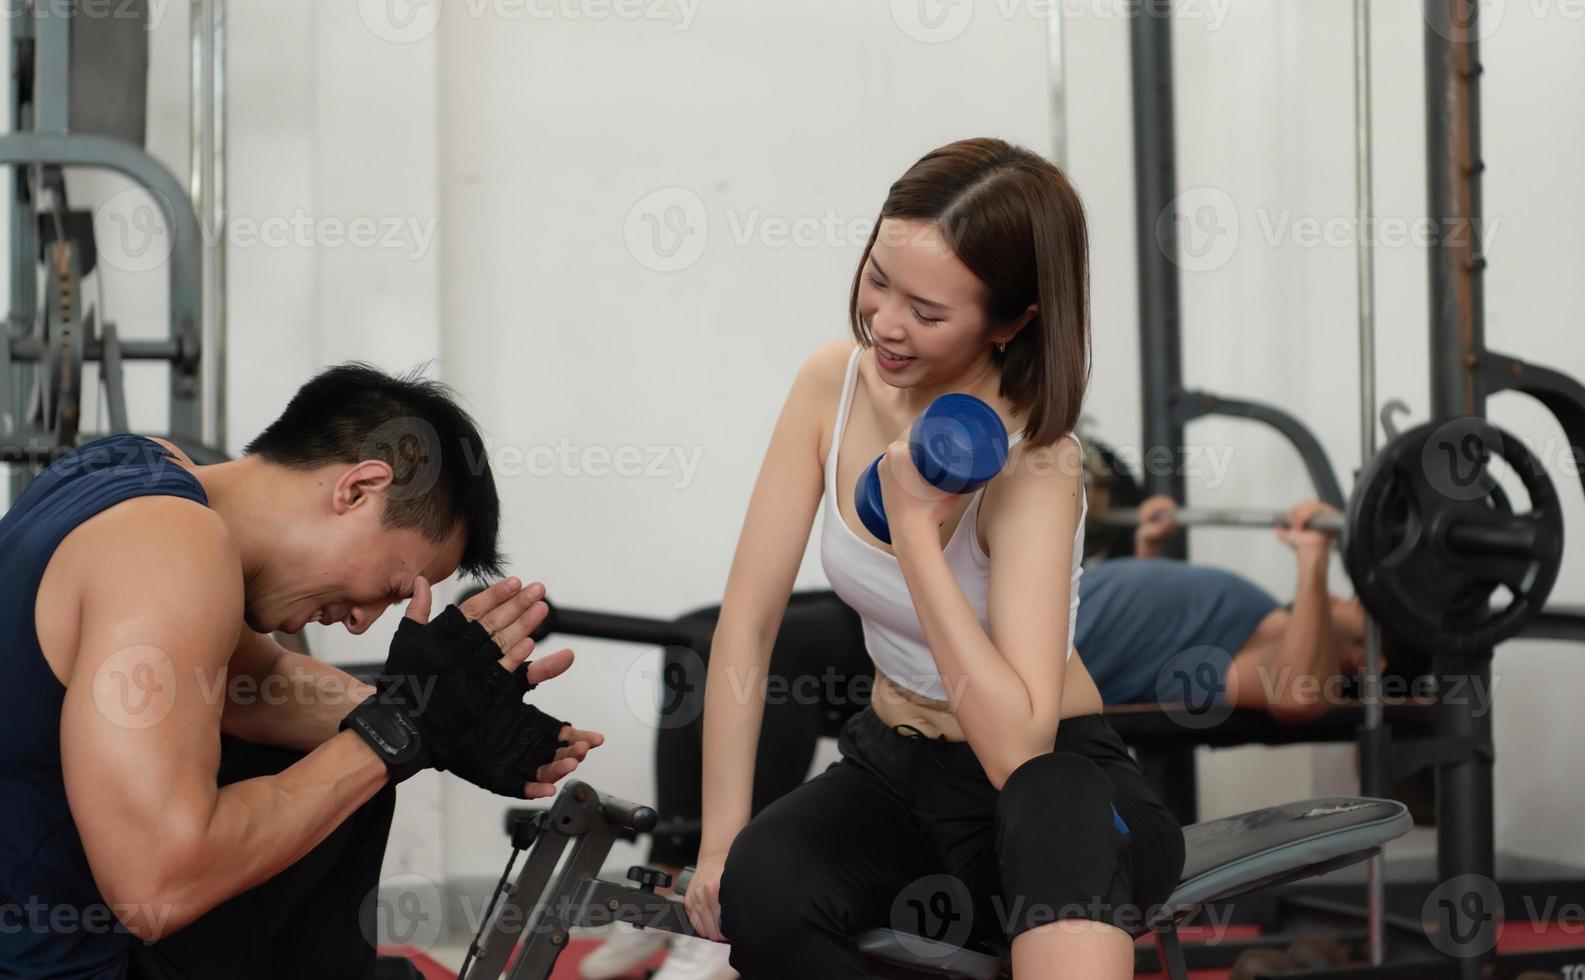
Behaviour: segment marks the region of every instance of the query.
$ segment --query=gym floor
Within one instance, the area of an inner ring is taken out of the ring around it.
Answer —
[[[1561,948],[1579,945],[1581,928],[1577,922],[1563,921],[1561,916],[1552,921],[1536,923],[1515,918],[1505,924],[1497,944],[1499,953]],[[1386,852],[1390,878],[1430,877],[1435,867],[1435,828],[1419,827],[1387,845]],[[408,956],[428,980],[454,980],[467,952],[467,943],[446,941],[422,951],[409,947],[396,946],[382,947],[383,953]],[[549,980],[579,980],[578,964],[600,944],[602,929],[579,930],[558,962]],[[1222,928],[1196,927],[1181,931],[1185,945],[1211,942],[1219,939],[1246,940],[1261,934],[1256,926],[1233,925]],[[1230,969],[1191,970],[1189,980],[1221,980],[1234,976]],[[643,969],[631,972],[625,980],[643,980],[660,965],[664,957],[658,953]],[[1350,868],[1327,876],[1341,881],[1359,878],[1359,868]],[[1566,874],[1568,869],[1514,868],[1510,870],[1535,874],[1544,871]],[[1165,980],[1165,973],[1139,973],[1136,980]],[[1140,940],[1140,949],[1151,949],[1149,940]],[[621,877],[615,869],[605,877]]]
[[[1578,942],[1578,929],[1555,922],[1538,927],[1514,923],[1505,927],[1497,946],[1499,953],[1565,947]],[[381,951],[409,956],[427,980],[453,980],[466,952],[466,947],[445,945],[432,948],[427,954],[395,947]],[[578,963],[599,944],[599,937],[591,934],[574,939],[552,973],[551,980],[579,980]],[[1232,975],[1228,969],[1191,970],[1190,980],[1224,980]],[[1209,931],[1184,930],[1185,942],[1206,942],[1214,937]],[[1226,938],[1248,938],[1258,933],[1251,927],[1236,927],[1225,931]],[[644,972],[634,971],[630,976],[631,980],[641,980],[663,960],[658,954]],[[1137,980],[1165,980],[1165,974],[1136,974]],[[1148,940],[1141,940],[1142,946],[1149,946]]]

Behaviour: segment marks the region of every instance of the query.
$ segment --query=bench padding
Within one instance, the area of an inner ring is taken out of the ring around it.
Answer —
[[[1184,829],[1187,862],[1179,885],[1152,926],[1158,930],[1167,929],[1201,905],[1230,898],[1266,886],[1291,881],[1364,860],[1389,841],[1406,834],[1413,824],[1406,807],[1397,801],[1350,797],[1334,797],[1295,802],[1192,825]],[[874,929],[857,937],[861,949],[872,957],[949,976],[993,980],[1009,967],[1004,957],[966,949],[887,929]]]
[[[1408,832],[1413,824],[1406,807],[1397,801],[1354,797],[1333,797],[1291,803],[1188,826],[1184,831],[1187,855],[1183,876],[1169,903],[1185,913],[1198,905],[1235,896],[1257,888],[1313,873],[1316,868],[1361,860],[1386,843]]]

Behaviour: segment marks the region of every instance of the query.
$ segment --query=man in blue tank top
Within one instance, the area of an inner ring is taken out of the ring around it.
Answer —
[[[522,702],[527,689],[567,668],[569,651],[524,664],[545,611],[542,586],[509,579],[430,620],[430,584],[457,571],[498,576],[498,499],[480,434],[446,387],[348,364],[313,378],[238,460],[199,467],[168,443],[127,434],[96,441],[56,460],[14,502],[0,523],[0,928],[0,975],[38,978],[369,977],[375,967],[373,903],[398,781],[425,768],[446,768],[497,793],[521,798],[548,795],[601,736],[571,728]],[[268,635],[320,621],[360,635],[393,603],[412,598],[375,686],[280,647]]]
[[[1172,519],[1175,502],[1160,495],[1142,503],[1134,557],[1109,559],[1087,566],[1080,581],[1081,603],[1075,642],[1107,705],[1190,702],[1214,695],[1237,707],[1268,711],[1281,720],[1300,723],[1314,719],[1336,704],[1339,678],[1360,672],[1363,662],[1363,613],[1358,600],[1331,595],[1327,588],[1330,536],[1304,527],[1316,515],[1331,509],[1313,500],[1294,506],[1277,534],[1296,554],[1297,578],[1293,603],[1285,607],[1259,586],[1232,572],[1159,557],[1163,543],[1179,529]]]

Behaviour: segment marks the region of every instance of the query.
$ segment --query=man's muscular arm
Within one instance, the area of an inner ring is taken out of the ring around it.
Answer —
[[[227,700],[221,720],[221,730],[254,743],[273,745],[308,752],[336,735],[339,722],[357,705],[374,693],[373,687],[322,661],[284,649],[272,637],[244,628],[227,670]]]
[[[217,788],[220,724],[226,698],[213,681],[236,648],[243,610],[239,556],[218,515],[194,502],[153,496],[116,507],[93,530],[95,562],[78,563],[79,642],[62,713],[62,768],[71,809],[100,892],[130,931],[151,940],[179,929],[220,902],[271,877],[307,853],[388,781],[386,766],[354,732],[337,734],[281,773]]]
[[[1295,594],[1286,628],[1266,663],[1270,681],[1264,686],[1277,692],[1270,699],[1269,711],[1280,721],[1298,725],[1313,721],[1331,708],[1324,684],[1340,673],[1332,633],[1328,576],[1331,540],[1327,534],[1306,527],[1317,515],[1337,513],[1334,509],[1319,501],[1306,501],[1291,507],[1286,525],[1277,528],[1277,535],[1295,551],[1298,575]]]

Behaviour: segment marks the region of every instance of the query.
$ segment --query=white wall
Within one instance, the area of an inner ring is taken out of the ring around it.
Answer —
[[[1044,151],[1051,145],[1046,97],[1047,27],[1037,3],[948,6],[934,28],[911,5],[779,0],[646,4],[660,19],[624,17],[622,5],[469,3],[393,5],[340,3],[232,4],[232,216],[259,222],[296,216],[406,223],[399,247],[233,245],[231,256],[230,448],[239,448],[316,368],[354,356],[394,369],[424,363],[464,392],[492,440],[514,571],[543,579],[563,603],[668,615],[717,600],[764,441],[798,362],[818,343],[845,335],[844,302],[864,231],[893,179],[926,150],[962,135],[998,135]],[[1353,207],[1349,4],[1336,0],[1186,4],[1176,32],[1179,183],[1240,234],[1226,260],[1183,272],[1186,382],[1287,407],[1316,428],[1345,482],[1359,455],[1353,241],[1317,246],[1268,231],[1282,222],[1346,220]],[[1493,347],[1585,376],[1584,297],[1568,288],[1585,253],[1585,189],[1571,176],[1584,148],[1585,23],[1564,0],[1508,0],[1483,49],[1489,337]],[[1127,25],[1114,3],[1066,0],[1069,167],[1089,208],[1093,243],[1095,376],[1086,411],[1102,438],[1133,447],[1139,429]],[[1498,842],[1504,850],[1585,862],[1585,831],[1549,790],[1571,742],[1572,695],[1585,670],[1563,645],[1513,642],[1498,655]],[[601,789],[651,799],[653,650],[587,642],[572,674],[542,689],[545,708],[610,736],[581,774]],[[1417,3],[1376,4],[1376,189],[1378,214],[1407,221],[1425,212],[1422,35]],[[501,803],[454,781],[430,779],[404,794],[390,869],[459,880],[489,877],[499,869]],[[1377,248],[1380,390],[1427,414],[1425,253],[1408,245]],[[1289,450],[1258,427],[1205,421],[1190,428],[1190,442],[1234,461],[1225,480],[1190,476],[1195,503],[1275,505],[1308,492]],[[1202,791],[1210,815],[1339,786],[1339,751],[1217,752],[1203,766]],[[170,4],[154,37],[150,143],[178,173],[185,173],[185,8]],[[1202,531],[1192,541],[1197,558],[1241,569],[1286,596],[1292,565],[1279,542],[1246,533]],[[162,333],[164,277],[113,272],[104,299],[128,336]],[[1557,428],[1526,400],[1502,395],[1490,407],[1495,420],[1543,443]],[[661,475],[617,477],[597,454],[627,447],[668,455]],[[329,657],[379,656],[385,632],[360,642],[315,629],[310,639]],[[163,426],[159,375],[149,371],[134,395],[134,423]],[[1585,552],[1572,551],[1556,598],[1580,603]],[[570,461],[536,473],[526,461],[567,447]],[[1564,484],[1570,524],[1583,527],[1578,492]],[[823,584],[812,548],[798,585]],[[781,221],[814,235],[800,244],[777,238]]]
[[[1046,147],[1045,36],[1041,21],[983,16],[944,54],[901,33],[884,4],[797,4],[764,0],[702,7],[687,31],[676,21],[507,20],[448,5],[442,36],[447,357],[454,381],[476,396],[498,440],[529,453],[537,446],[635,447],[698,459],[697,473],[676,465],[662,478],[599,476],[580,464],[548,476],[511,476],[498,467],[510,541],[521,571],[543,578],[564,603],[668,615],[718,600],[763,446],[798,364],[819,343],[846,336],[845,298],[866,232],[890,182],[929,148],[965,135],[987,133]],[[637,799],[653,798],[651,681],[659,652],[583,641],[576,673],[544,690],[549,711],[604,729],[611,741],[583,767],[590,782]],[[447,811],[448,868],[460,875],[489,875],[498,863],[499,805],[462,788]],[[664,217],[666,206],[694,209],[679,262],[696,252],[688,267],[667,272],[638,206]],[[810,221],[823,229],[808,246],[777,243],[777,222]],[[813,549],[797,581],[802,588],[823,584]]]

